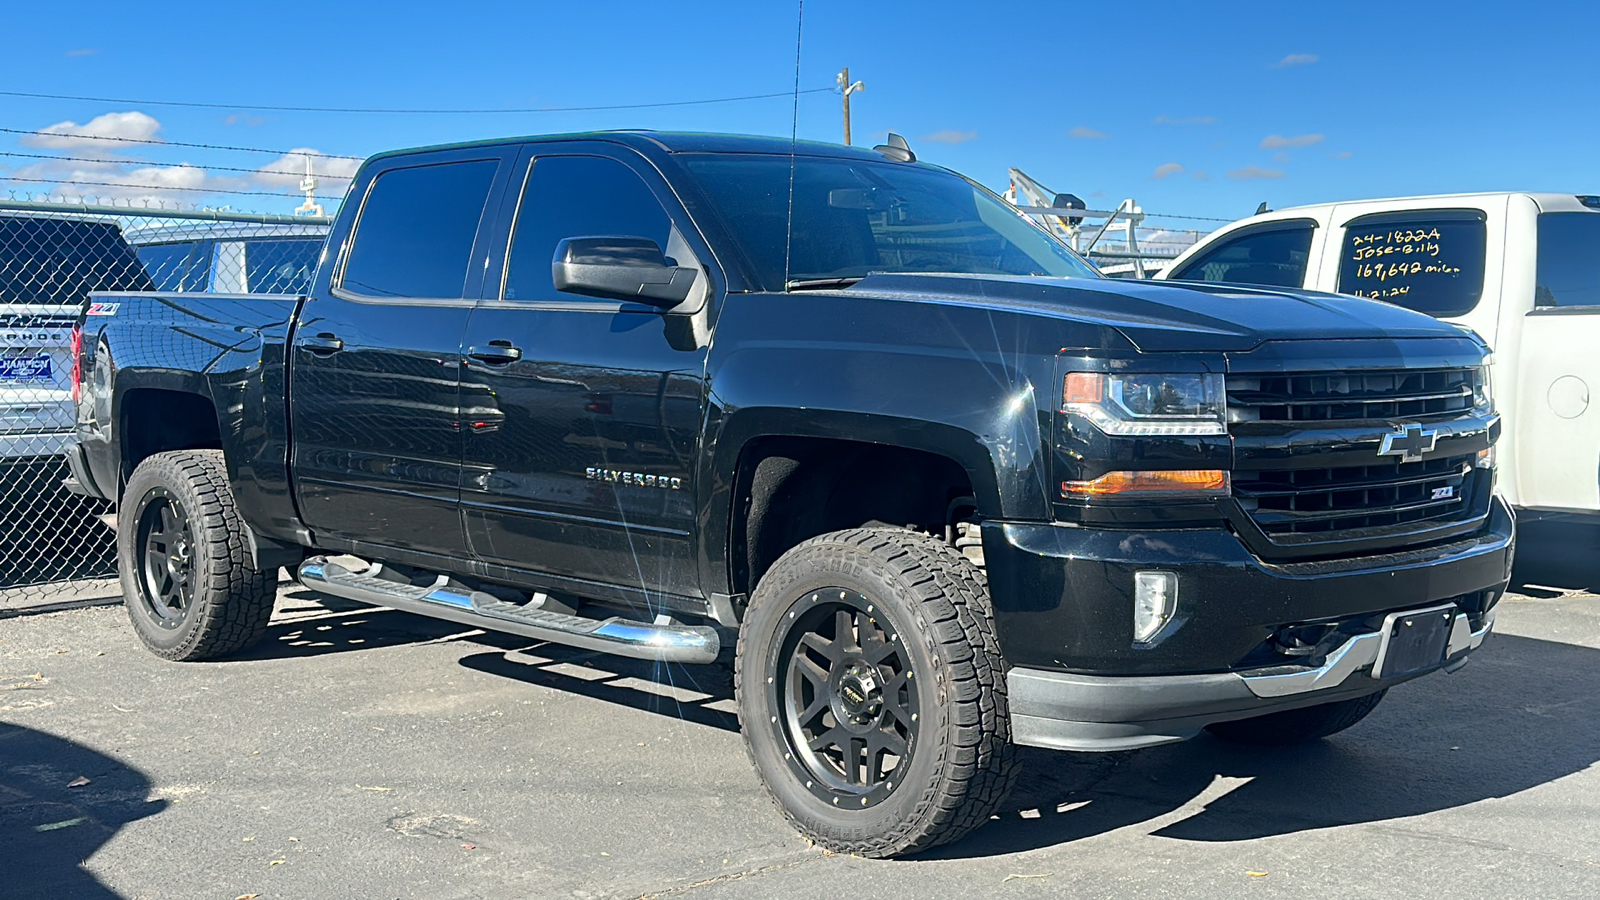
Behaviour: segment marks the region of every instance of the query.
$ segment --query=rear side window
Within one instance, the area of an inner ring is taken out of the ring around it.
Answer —
[[[505,288],[505,299],[527,301],[589,299],[556,292],[552,276],[552,262],[557,244],[565,238],[608,235],[650,238],[668,253],[673,222],[639,174],[615,159],[585,156],[537,158],[529,174],[517,215]]]
[[[1347,224],[1343,241],[1337,289],[1341,293],[1386,301],[1441,318],[1462,315],[1472,310],[1481,297],[1484,279],[1486,235],[1484,214],[1471,210],[1420,210],[1360,217]]]
[[[367,296],[457,299],[463,297],[474,241],[498,164],[495,160],[480,160],[389,170],[375,178],[359,217],[340,286],[349,291]]]
[[[268,293],[301,294],[309,291],[323,244],[321,239],[261,239],[245,241],[245,261],[249,293]]]
[[[1298,288],[1303,284],[1315,225],[1308,223],[1257,229],[1223,240],[1216,246],[1190,261],[1171,277],[1178,280],[1229,283]]]
[[[137,255],[158,291],[169,292],[204,291],[208,289],[212,248],[210,241],[196,242],[187,242],[145,245],[136,248]]]
[[[1535,307],[1600,306],[1600,213],[1571,212],[1567,213],[1546,213],[1539,215],[1537,229],[1537,255]]]

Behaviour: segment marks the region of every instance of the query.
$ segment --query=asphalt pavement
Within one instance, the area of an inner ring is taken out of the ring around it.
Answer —
[[[326,599],[286,582],[268,640],[237,660],[192,664],[164,663],[138,646],[109,581],[87,582],[72,593],[0,592],[0,898],[402,898],[843,897],[1412,898],[1600,897],[1600,626],[1600,535],[1563,526],[1527,527],[1522,534],[1516,593],[1502,601],[1495,635],[1459,674],[1430,676],[1394,690],[1368,721],[1321,744],[1284,750],[1243,749],[1210,738],[1132,753],[1080,755],[1025,751],[1023,781],[1000,817],[964,841],[909,860],[878,861],[832,855],[806,845],[771,807],[746,759],[736,728],[729,671],[713,666],[661,668]]]

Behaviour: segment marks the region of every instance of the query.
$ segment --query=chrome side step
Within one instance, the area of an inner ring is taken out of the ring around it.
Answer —
[[[682,663],[712,663],[718,656],[721,641],[713,627],[645,623],[616,617],[594,619],[506,602],[489,595],[451,585],[443,575],[431,586],[418,586],[381,577],[381,564],[366,571],[354,571],[327,557],[312,557],[299,566],[299,580],[307,587],[346,599],[417,613],[473,626],[626,657]]]

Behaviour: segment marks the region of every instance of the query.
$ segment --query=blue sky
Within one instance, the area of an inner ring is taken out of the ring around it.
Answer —
[[[1066,3],[806,0],[800,87],[827,88],[845,64],[867,89],[854,98],[856,143],[873,143],[890,129],[906,135],[920,155],[1003,190],[1008,167],[1019,167],[1055,190],[1076,192],[1098,207],[1132,196],[1148,211],[1234,219],[1266,200],[1273,206],[1384,195],[1510,189],[1600,192],[1595,170],[1600,56],[1592,52],[1600,11],[1596,3],[1251,3],[1078,5]],[[790,2],[356,2],[314,5],[153,2],[137,7],[97,0],[73,5],[14,3],[8,9],[7,67],[0,90],[230,104],[389,107],[559,107],[676,101],[788,91],[794,84],[796,6]],[[789,134],[792,107],[786,98],[658,109],[495,115],[368,115],[209,109],[0,97],[0,127],[29,130],[99,121],[104,133],[359,156],[394,147],[515,134],[627,127]],[[0,133],[0,151],[117,160],[86,164],[0,156],[0,175],[282,191],[284,198],[170,192],[156,195],[265,211],[290,210],[293,178],[198,170],[210,166],[281,169],[294,159],[157,145],[111,144]],[[840,140],[839,97],[815,92],[800,97],[799,134],[806,139]],[[48,184],[13,182],[19,191]]]

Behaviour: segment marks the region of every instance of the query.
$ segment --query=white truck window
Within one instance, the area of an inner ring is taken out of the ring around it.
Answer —
[[[1486,230],[1484,213],[1477,210],[1436,209],[1383,213],[1359,217],[1346,224],[1340,258],[1337,292],[1382,300],[1438,317],[1463,316],[1475,307],[1483,292],[1485,264]]]
[[[1535,307],[1600,307],[1600,213],[1567,212],[1540,214],[1538,218]]]
[[[1170,277],[1175,280],[1215,282],[1298,288],[1302,286],[1309,258],[1309,253],[1315,224],[1308,219],[1248,228],[1237,236],[1225,239],[1216,246],[1187,263]]]

